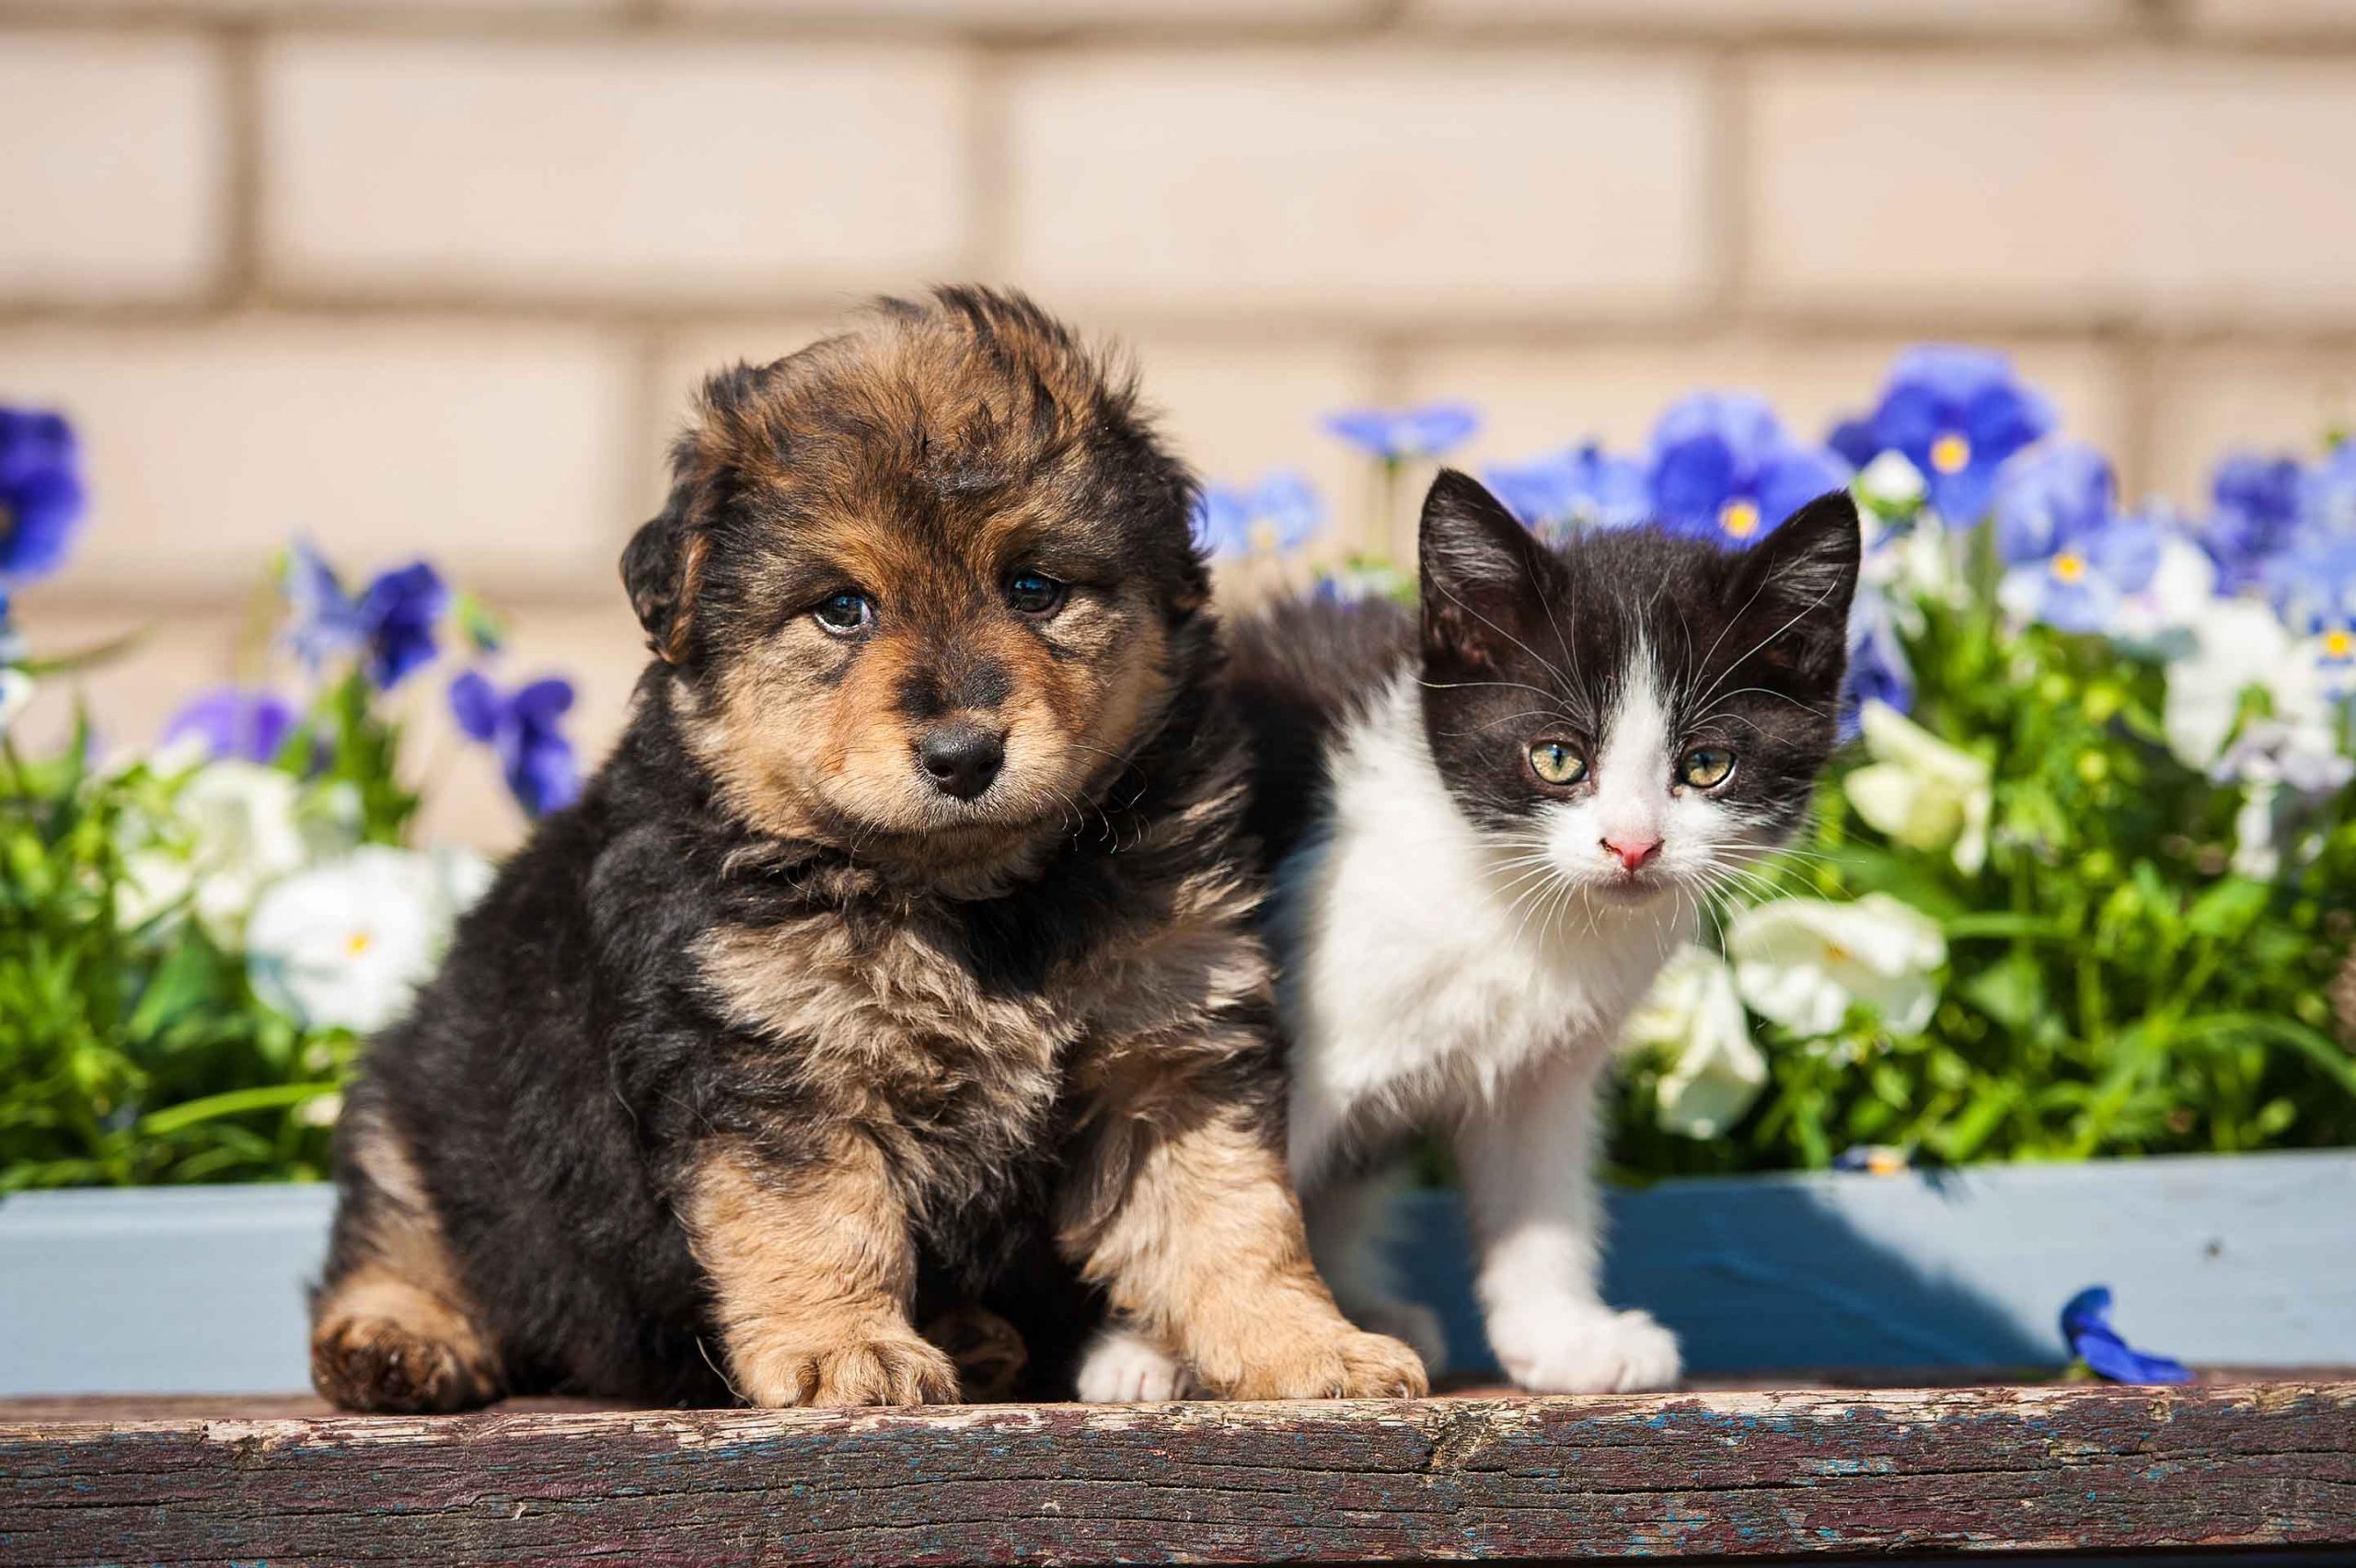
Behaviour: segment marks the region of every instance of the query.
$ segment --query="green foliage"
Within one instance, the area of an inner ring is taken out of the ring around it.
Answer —
[[[2356,935],[2356,830],[2346,794],[2319,811],[2310,857],[2269,882],[2230,870],[2237,793],[2176,762],[2162,742],[2165,670],[2097,637],[2006,628],[1977,602],[1930,605],[1910,649],[1920,685],[1913,717],[1931,732],[1992,765],[1992,838],[1985,866],[1967,873],[1947,854],[1898,846],[1858,819],[1842,787],[1863,759],[1846,756],[1823,789],[1813,838],[1773,870],[1773,883],[1790,893],[1837,899],[1887,892],[1937,919],[1949,944],[1944,997],[1926,1031],[1894,1037],[1861,1009],[1831,1037],[1805,1039],[1762,1026],[1770,1082],[1750,1113],[1722,1139],[1694,1140],[1658,1125],[1655,1070],[1640,1063],[1623,1087],[1614,1145],[1617,1162],[1633,1175],[1825,1167],[1854,1146],[1893,1146],[1929,1164],[2356,1144],[2356,1060],[2333,1035],[2327,991]]]
[[[225,947],[192,909],[193,883],[150,914],[133,897],[127,863],[136,855],[186,856],[192,849],[175,805],[197,769],[166,773],[149,762],[110,770],[92,767],[87,720],[58,755],[31,761],[0,740],[0,1189],[317,1178],[324,1174],[335,1096],[356,1045],[348,1032],[305,1028],[256,997],[243,954]],[[356,670],[326,684],[272,766],[297,779],[306,806],[348,819],[358,840],[398,844],[418,804],[397,781],[398,730],[383,716]]]

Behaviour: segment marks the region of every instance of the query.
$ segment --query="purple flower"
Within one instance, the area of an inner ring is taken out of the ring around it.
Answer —
[[[1324,520],[1322,503],[1310,479],[1297,469],[1278,468],[1265,474],[1251,497],[1255,518],[1269,525],[1274,550],[1282,553],[1291,552],[1308,544],[1322,527]]]
[[[1844,744],[1860,734],[1860,715],[1866,701],[1879,701],[1901,713],[1911,713],[1915,693],[1915,678],[1886,599],[1878,592],[1861,587],[1854,603],[1849,625],[1849,662],[1842,697],[1838,735]]]
[[[1996,552],[2008,569],[1999,591],[2001,603],[2014,614],[2072,632],[2101,631],[2110,627],[2126,596],[2147,587],[2159,568],[2161,532],[2149,518],[2118,514],[2113,475],[2107,460],[2090,447],[2070,444],[2034,454],[2008,470],[1995,500]]]
[[[1581,527],[1620,528],[1646,523],[1653,513],[1646,470],[1634,461],[1607,454],[1592,441],[1519,463],[1494,464],[1484,468],[1482,477],[1493,492],[1526,525],[1544,537],[1556,538]]]
[[[1259,553],[1264,547],[1273,553],[1288,553],[1307,545],[1323,526],[1322,503],[1308,478],[1295,469],[1278,469],[1268,472],[1250,490],[1219,484],[1206,485],[1198,494],[1191,524],[1198,547],[1214,557],[1242,557]]]
[[[1678,401],[1663,416],[1653,433],[1649,476],[1655,515],[1671,531],[1746,546],[1765,536],[1807,502],[1848,482],[1847,467],[1831,452],[1800,446],[1787,435],[1764,400],[1751,394],[1699,393]]]
[[[2302,471],[2294,459],[2237,453],[2223,459],[2212,479],[2212,513],[2199,527],[2196,537],[2218,567],[2219,592],[2231,594],[2262,584],[2269,562],[2290,545],[2301,515]]]
[[[267,690],[225,686],[202,692],[182,706],[166,723],[162,738],[167,744],[188,737],[202,741],[209,757],[267,764],[278,757],[296,722],[296,712],[288,703]]]
[[[2094,1286],[2076,1293],[2062,1309],[2061,1332],[2071,1351],[2102,1378],[2128,1384],[2180,1384],[2191,1381],[2192,1374],[2184,1365],[2171,1358],[2140,1352],[2129,1345],[2108,1321],[2114,1296],[2107,1286]]]
[[[305,541],[297,540],[289,551],[284,589],[294,611],[291,638],[299,653],[313,665],[348,651],[364,656],[370,679],[379,689],[388,690],[436,656],[436,628],[449,603],[449,592],[436,571],[422,560],[379,573],[355,599],[346,594],[332,568]]]
[[[1192,534],[1199,549],[1213,558],[1240,557],[1251,554],[1253,544],[1250,496],[1241,489],[1218,484],[1205,484],[1197,493],[1191,520]]]
[[[1976,525],[1987,513],[2000,469],[2016,453],[2047,434],[2056,423],[2052,409],[2043,397],[2016,379],[2005,357],[1990,350],[1923,344],[1900,355],[1876,410],[1856,429],[1836,432],[1844,452],[1899,450],[1924,475],[1930,504],[1950,526]]]
[[[560,731],[560,721],[575,700],[572,686],[561,678],[542,678],[503,694],[482,674],[469,670],[453,679],[448,693],[452,712],[464,734],[494,749],[509,789],[527,815],[537,818],[572,804],[580,792],[578,766],[572,744]]]
[[[2356,440],[2341,440],[2313,467],[2303,471],[2300,487],[2300,527],[2310,536],[2356,536]]]
[[[1370,408],[1342,410],[1328,416],[1322,423],[1329,432],[1385,461],[1436,456],[1471,437],[1481,426],[1480,415],[1470,405],[1444,400],[1394,411]]]
[[[0,579],[32,581],[50,575],[64,563],[86,510],[86,493],[79,471],[77,441],[68,421],[56,412],[0,407]]]
[[[2317,640],[2316,659],[2329,695],[2339,698],[2356,688],[2356,536],[2314,536],[2271,560],[2267,575],[2273,602],[2287,625]]]

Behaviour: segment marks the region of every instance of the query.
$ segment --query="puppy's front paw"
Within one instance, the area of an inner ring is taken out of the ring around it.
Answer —
[[[1333,1335],[1302,1338],[1292,1347],[1253,1357],[1224,1391],[1229,1399],[1253,1400],[1420,1398],[1428,1392],[1429,1381],[1424,1364],[1409,1345],[1391,1337],[1345,1328]]]
[[[336,1316],[324,1320],[313,1336],[312,1374],[315,1389],[331,1403],[344,1410],[402,1413],[448,1412],[479,1407],[497,1397],[497,1375],[466,1345],[423,1332],[418,1325],[382,1317]]]
[[[1190,1380],[1180,1363],[1133,1330],[1117,1328],[1106,1330],[1089,1348],[1077,1378],[1078,1398],[1084,1402],[1125,1403],[1166,1401],[1184,1398],[1190,1391]]]
[[[885,1335],[827,1345],[778,1344],[739,1358],[734,1368],[734,1388],[751,1403],[766,1407],[807,1406],[830,1407],[905,1405],[959,1402],[959,1386],[954,1364],[940,1350],[915,1335]]]
[[[1530,1391],[1570,1393],[1630,1392],[1673,1388],[1681,1367],[1677,1338],[1643,1310],[1616,1311],[1596,1305],[1574,1302],[1549,1310],[1533,1305],[1491,1322],[1491,1338],[1500,1364],[1517,1385]]]

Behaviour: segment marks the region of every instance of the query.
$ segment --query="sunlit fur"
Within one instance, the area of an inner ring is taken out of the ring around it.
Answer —
[[[1289,1163],[1306,1201],[1313,1249],[1345,1312],[1439,1353],[1430,1313],[1398,1299],[1379,1244],[1383,1174],[1409,1136],[1428,1128],[1451,1137],[1468,1192],[1479,1254],[1475,1279],[1494,1351],[1515,1381],[1539,1390],[1589,1391],[1667,1386],[1680,1369],[1674,1338],[1642,1312],[1614,1312],[1597,1295],[1600,1239],[1593,1183],[1599,1084],[1626,1018],[1665,960],[1758,856],[1803,820],[1814,777],[1830,753],[1859,545],[1855,512],[1845,496],[1826,497],[1743,555],[1646,530],[1585,535],[1556,552],[1539,545],[1470,478],[1444,473],[1426,503],[1420,541],[1422,622],[1388,605],[1288,605],[1237,628],[1229,680],[1255,732],[1254,827],[1275,869],[1277,891],[1268,923],[1290,1043]],[[1530,746],[1564,742],[1588,763],[1575,783],[1548,785],[1529,764]],[[1680,781],[1679,760],[1696,745],[1733,751],[1734,771],[1708,790]],[[1133,1347],[1108,1348],[1106,1366],[1143,1381]]]

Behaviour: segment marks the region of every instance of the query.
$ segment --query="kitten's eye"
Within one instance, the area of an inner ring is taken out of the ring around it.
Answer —
[[[1009,605],[1022,615],[1043,618],[1052,615],[1062,606],[1066,594],[1066,585],[1034,571],[1023,571],[1016,573],[1008,581],[1007,593]]]
[[[1588,772],[1586,761],[1566,744],[1557,741],[1545,741],[1533,744],[1528,756],[1533,770],[1542,780],[1553,785],[1565,786],[1578,782]]]
[[[871,600],[857,592],[844,591],[833,594],[821,602],[812,613],[820,626],[831,634],[837,636],[849,636],[865,629],[874,620],[874,608]]]
[[[1682,783],[1697,789],[1709,789],[1724,782],[1733,771],[1736,758],[1730,750],[1715,747],[1697,747],[1688,752],[1679,763],[1678,777]]]

